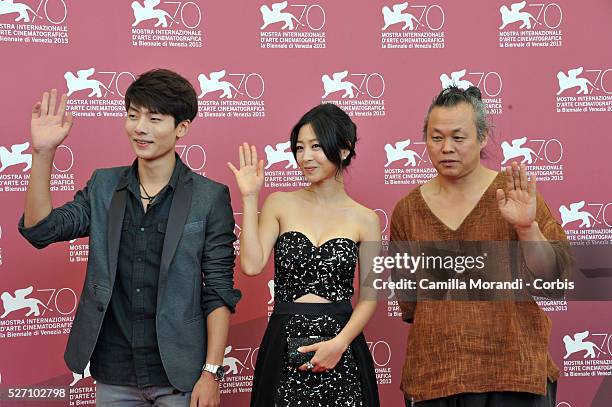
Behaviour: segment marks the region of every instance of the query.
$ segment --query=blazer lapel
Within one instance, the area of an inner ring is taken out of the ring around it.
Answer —
[[[108,259],[109,275],[110,279],[109,284],[111,289],[113,286],[117,269],[118,255],[122,227],[126,205],[127,191],[127,171],[119,181],[116,189],[111,200],[108,215],[108,223],[107,227],[108,239],[107,245],[108,249]]]
[[[160,266],[160,271],[158,283],[158,294],[157,303],[159,308],[166,284],[167,276],[170,264],[174,256],[188,216],[190,211],[193,192],[191,173],[187,168],[181,175],[175,191],[174,192],[167,223],[162,252]]]

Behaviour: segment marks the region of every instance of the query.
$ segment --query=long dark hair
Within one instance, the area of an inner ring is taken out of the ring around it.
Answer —
[[[341,173],[344,169],[350,165],[352,159],[356,156],[355,149],[355,145],[357,141],[357,128],[355,124],[348,115],[336,105],[329,103],[325,103],[315,107],[302,116],[293,128],[290,136],[291,150],[295,158],[297,151],[297,140],[300,129],[305,125],[310,124],[327,159],[335,165],[337,169],[337,173]],[[349,154],[343,160],[341,150],[348,150]]]

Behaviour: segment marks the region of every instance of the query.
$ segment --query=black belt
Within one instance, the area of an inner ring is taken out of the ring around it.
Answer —
[[[348,301],[341,301],[343,302],[321,303],[311,303],[289,302],[279,302],[275,303],[273,314],[313,314],[317,315],[322,314],[350,314],[352,311],[352,304]]]

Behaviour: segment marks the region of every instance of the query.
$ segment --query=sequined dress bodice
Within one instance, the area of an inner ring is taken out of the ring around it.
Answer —
[[[353,240],[346,238],[334,238],[327,241],[317,248],[303,233],[295,231],[288,231],[279,236],[275,245],[275,261],[274,296],[276,302],[291,302],[308,293],[314,294],[333,302],[338,301],[350,301],[354,291],[353,286],[354,272],[358,257],[358,245]]]

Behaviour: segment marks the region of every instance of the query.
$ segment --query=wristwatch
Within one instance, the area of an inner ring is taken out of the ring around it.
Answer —
[[[203,367],[202,369],[203,373],[205,371],[210,373],[213,374],[215,381],[221,381],[224,379],[225,375],[225,371],[223,366],[211,364],[206,363]]]

